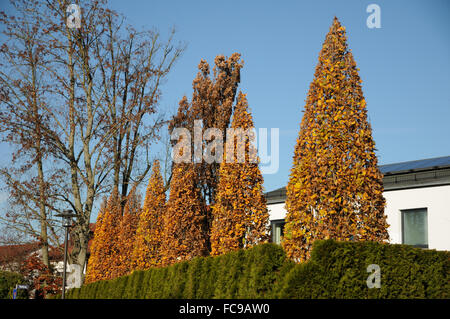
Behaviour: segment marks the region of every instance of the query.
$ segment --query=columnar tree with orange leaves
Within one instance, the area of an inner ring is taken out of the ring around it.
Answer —
[[[197,256],[203,256],[207,254],[207,234],[205,230],[205,216],[201,213],[202,203],[200,192],[195,183],[195,173],[192,163],[180,163],[173,166],[169,198],[167,204],[167,210],[164,216],[163,223],[163,228],[162,243],[161,247],[162,265],[168,265],[177,262],[191,259]]]
[[[120,200],[116,187],[108,199],[106,203],[103,203],[97,219],[93,242],[91,248],[91,255],[88,261],[87,271],[85,279],[85,283],[95,282],[95,281],[113,278],[116,261],[118,254],[117,244],[118,232],[121,221],[121,211]]]
[[[159,160],[153,163],[152,173],[148,185],[142,211],[139,220],[136,233],[135,244],[133,254],[133,261],[137,269],[147,269],[153,266],[159,266],[161,262],[161,248],[163,228],[163,218],[166,208],[166,198],[163,179],[160,170]]]
[[[102,233],[104,230],[102,226],[103,217],[106,212],[107,202],[107,198],[105,197],[98,214],[97,219],[95,224],[95,228],[94,235],[90,249],[90,255],[88,261],[86,273],[84,282],[86,284],[100,280],[103,276],[102,270],[100,269],[102,244],[103,244],[103,235]]]
[[[286,207],[287,211],[285,232],[282,244],[288,256],[297,261],[303,261],[309,257],[311,246],[314,240],[330,238],[337,240],[357,240],[384,241],[388,239],[386,218],[384,214],[385,201],[382,194],[383,190],[382,175],[378,168],[374,142],[372,136],[371,127],[367,119],[366,103],[361,88],[361,82],[352,53],[347,47],[345,29],[335,18],[321,50],[314,79],[311,83],[294,155],[293,164],[287,189]]]
[[[135,246],[136,232],[138,224],[140,212],[140,196],[137,195],[135,187],[133,187],[126,199],[125,203],[124,212],[119,225],[118,236],[116,244],[118,254],[115,259],[115,264],[113,265],[113,276],[114,278],[126,275],[133,271],[135,268],[135,264],[133,258],[133,254]]]
[[[192,137],[192,147],[194,142],[194,120],[201,120],[203,125],[201,129],[203,134],[208,128],[216,128],[220,130],[225,134],[230,123],[233,110],[233,105],[240,80],[240,71],[244,64],[239,53],[233,53],[229,58],[219,54],[214,61],[215,65],[211,73],[210,65],[206,61],[202,59],[198,66],[199,71],[192,84],[193,88],[192,99],[190,103],[185,95],[180,102],[178,112],[172,119],[169,125],[170,133],[174,128],[181,127],[189,129]],[[206,202],[213,203],[215,196],[215,191],[218,179],[218,172],[220,164],[216,162],[210,163],[202,161],[197,163],[194,168],[196,176],[196,183],[201,192],[202,196]],[[195,154],[193,154],[193,160],[195,160]],[[207,140],[202,142],[206,144]]]
[[[220,130],[224,134],[223,138],[226,138],[226,130],[229,126],[233,109],[233,105],[240,80],[240,71],[243,65],[240,54],[234,53],[228,57],[221,55],[215,57],[213,70],[205,60],[201,60],[198,66],[199,71],[192,84],[193,88],[193,93],[190,103],[185,95],[179,103],[179,108],[177,113],[172,119],[169,125],[169,130],[170,134],[175,128],[184,128],[188,129],[191,135],[192,149],[195,151],[191,154],[194,164],[194,175],[196,185],[200,192],[204,204],[201,208],[201,212],[204,216],[205,228],[208,233],[211,225],[211,211],[209,207],[214,202],[218,180],[220,163],[215,161],[211,162],[204,161],[200,158],[203,154],[201,149],[197,147],[198,153],[194,150],[195,136],[194,121],[201,121],[203,125],[199,128],[202,136],[208,129],[213,128]],[[203,151],[209,142],[208,137],[201,140]],[[208,247],[210,246],[208,239]]]
[[[245,95],[240,92],[238,96],[231,127],[235,133],[227,142],[232,143],[226,147],[226,155],[220,166],[219,181],[215,203],[212,209],[213,221],[211,231],[211,255],[217,255],[241,248],[249,247],[268,240],[268,228],[269,216],[263,191],[263,179],[258,166],[259,161],[253,143],[255,138],[252,134],[253,122]]]

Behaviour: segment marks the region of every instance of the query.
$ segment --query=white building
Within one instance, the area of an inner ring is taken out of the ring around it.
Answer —
[[[450,250],[450,156],[384,165],[379,167],[384,176],[383,180],[384,188],[384,196],[386,200],[385,214],[387,215],[387,221],[390,226],[388,230],[391,243],[408,244],[425,248],[441,250]],[[266,194],[271,224],[273,242],[279,243],[283,232],[286,213],[285,207],[286,189],[280,188]]]

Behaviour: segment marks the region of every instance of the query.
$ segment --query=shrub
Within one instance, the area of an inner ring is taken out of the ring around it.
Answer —
[[[85,285],[80,288],[70,289],[67,293],[67,298],[162,298],[263,298],[271,295],[272,288],[278,278],[278,270],[287,262],[284,252],[281,247],[273,244],[263,244],[247,250],[239,250],[223,255],[215,257],[198,257],[188,262],[182,262],[170,266],[154,268],[144,271],[136,271],[129,275],[110,280],[103,280]]]
[[[98,281],[68,291],[67,298],[178,298],[200,299],[221,298],[227,299],[236,298],[332,298],[450,298],[450,253],[445,251],[425,250],[404,245],[394,245],[371,242],[337,242],[333,240],[315,241],[310,260],[304,263],[296,264],[287,259],[282,247],[272,244],[262,244],[249,249],[235,251],[215,257],[200,257],[166,267],[152,268],[145,271],[136,271],[129,275],[111,280]],[[367,267],[371,264],[378,264],[381,270],[381,287],[369,289],[367,285],[368,272]]]
[[[145,272],[141,270],[136,270],[138,271],[134,271],[129,277],[129,279],[127,282],[124,293],[123,298],[130,299],[135,299],[142,298],[141,292],[142,284]]]
[[[332,240],[316,241],[310,259],[307,263],[296,265],[284,279],[283,287],[277,296],[281,298],[433,298],[449,298],[450,286],[450,253],[445,251],[425,250],[405,245],[387,244],[372,242],[337,242]],[[379,265],[381,272],[381,287],[369,289],[367,285],[367,278],[371,275],[367,271],[367,267],[372,264]]]
[[[17,284],[24,284],[25,280],[23,276],[17,273],[6,271],[0,271],[0,299],[12,299],[13,290]],[[28,298],[28,292],[23,290],[19,290],[17,298]]]

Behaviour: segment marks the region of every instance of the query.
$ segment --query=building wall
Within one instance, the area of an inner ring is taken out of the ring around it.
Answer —
[[[401,210],[420,208],[427,208],[428,228],[428,244],[430,249],[445,250],[450,250],[450,185],[445,186],[439,186],[400,190],[385,191],[383,194],[386,200],[386,205],[385,212],[387,216],[387,221],[389,226],[390,243],[402,243],[402,237]]]
[[[450,250],[450,185],[445,186],[438,186],[409,189],[385,191],[383,194],[386,200],[385,214],[387,215],[387,221],[390,226],[388,230],[391,243],[402,243],[402,228],[401,211],[406,209],[427,208],[428,234],[428,249]],[[270,220],[277,220],[284,219],[286,215],[286,211],[284,207],[284,203],[268,204]]]
[[[268,208],[270,217],[269,216],[270,220],[275,220],[284,219],[286,215],[286,211],[284,207],[285,205],[285,203],[278,203],[276,204],[268,204]]]

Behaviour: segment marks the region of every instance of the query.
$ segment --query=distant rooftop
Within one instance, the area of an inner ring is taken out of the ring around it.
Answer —
[[[390,164],[382,165],[380,166],[380,170],[384,175],[397,173],[410,172],[421,170],[439,169],[444,168],[450,167],[450,156],[445,156],[443,157],[439,157],[427,159],[417,160]]]
[[[450,185],[450,156],[443,157],[440,157],[389,164],[379,166],[380,170],[384,176],[383,181],[385,191],[390,190],[446,185]],[[276,203],[284,201],[286,197],[286,187],[282,187],[265,193],[268,203]]]

